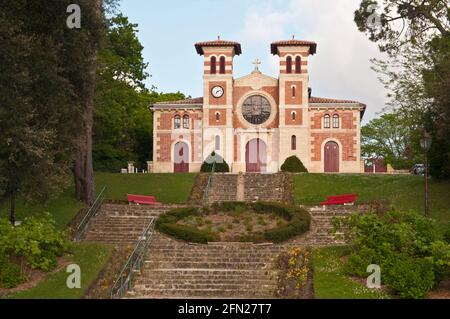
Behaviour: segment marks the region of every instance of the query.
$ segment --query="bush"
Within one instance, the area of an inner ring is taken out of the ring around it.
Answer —
[[[423,298],[429,289],[438,284],[439,280],[449,275],[450,265],[450,247],[441,240],[433,220],[411,212],[389,212],[384,214],[375,214],[353,215],[341,224],[347,229],[346,234],[347,240],[351,246],[351,252],[345,267],[349,274],[367,277],[366,267],[371,264],[377,264],[381,266],[383,282],[402,298]]]
[[[174,237],[178,239],[184,240],[189,242],[205,244],[216,239],[216,237],[211,233],[209,231],[199,230],[193,227],[186,226],[177,224],[160,224],[157,229],[166,234]]]
[[[294,155],[295,156],[288,157],[282,165],[281,167],[281,171],[286,172],[295,172],[293,173],[300,172],[308,172],[307,170],[301,161],[298,157]]]
[[[387,269],[387,274],[384,276],[385,280],[393,290],[397,292],[401,298],[416,299],[426,297],[426,293],[434,286],[435,280],[433,266],[428,260],[422,259],[416,259],[408,257],[399,257],[391,267]]]
[[[203,172],[211,172],[213,167],[213,163],[215,162],[215,172],[229,172],[230,170],[228,165],[224,159],[213,151],[202,164],[201,167],[200,171]]]
[[[70,244],[67,232],[56,231],[55,222],[48,213],[44,217],[38,218],[34,217],[25,219],[21,226],[13,227],[8,220],[4,218],[0,219],[0,250],[1,262],[0,285],[10,287],[16,285],[24,280],[23,267],[17,268],[14,264],[25,261],[25,266],[34,269],[39,269],[45,271],[51,271],[57,266],[57,257],[59,257],[69,250]],[[18,280],[12,280],[11,276],[16,276]]]

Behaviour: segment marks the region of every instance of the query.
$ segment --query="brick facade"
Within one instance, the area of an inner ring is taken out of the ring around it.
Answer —
[[[233,78],[233,63],[235,55],[241,54],[240,44],[234,42],[218,40],[196,44],[197,52],[204,57],[204,97],[172,102],[158,103],[153,107],[154,115],[154,171],[159,172],[169,172],[174,171],[172,160],[173,145],[179,142],[184,142],[190,154],[189,172],[199,171],[202,161],[214,150],[225,158],[233,172],[246,171],[246,145],[252,140],[258,138],[265,151],[267,172],[277,172],[286,158],[293,155],[299,157],[310,172],[324,172],[324,144],[330,141],[335,142],[339,145],[339,172],[360,172],[360,119],[365,107],[362,103],[351,101],[309,97],[308,59],[317,51],[314,43],[291,40],[271,44],[272,53],[279,56],[280,69],[278,79],[263,74],[256,68],[251,74],[238,78]],[[242,105],[245,99],[254,95],[260,95],[266,98],[271,106],[271,113],[265,123],[255,124],[247,122],[242,115]],[[224,90],[223,96],[219,98],[212,97],[211,91],[214,86],[221,86]],[[177,114],[181,117],[181,126],[178,130],[174,128],[174,118]],[[288,74],[286,59],[289,55],[292,59],[292,72]],[[220,74],[220,57],[225,57],[225,72]],[[324,115],[330,115],[330,128],[324,128]],[[183,118],[187,114],[190,120],[188,129],[183,127]],[[216,58],[215,73],[211,73],[211,56]],[[339,115],[339,127],[333,127],[333,115]],[[296,67],[297,56],[301,56],[300,73]]]

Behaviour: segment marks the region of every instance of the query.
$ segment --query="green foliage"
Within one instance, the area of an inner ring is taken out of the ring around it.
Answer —
[[[433,270],[433,266],[428,260],[415,258],[410,258],[402,256],[403,257],[397,259],[388,270],[384,277],[394,291],[398,292],[399,296],[402,298],[414,299],[425,298],[427,292],[435,285],[435,275]]]
[[[242,236],[241,240],[246,241],[261,242],[265,240],[277,243],[282,242],[292,237],[300,235],[309,230],[310,222],[310,216],[308,212],[300,208],[287,206],[282,204],[259,202],[254,203],[234,202],[224,202],[222,203],[215,203],[211,206],[211,210],[205,211],[199,208],[190,207],[175,209],[167,213],[160,216],[156,222],[156,227],[163,232],[176,238],[193,242],[204,243],[217,240],[217,237],[211,232],[212,228],[211,221],[206,219],[205,224],[209,224],[206,230],[199,230],[194,227],[176,224],[178,221],[193,215],[197,219],[202,216],[214,213],[225,212],[232,214],[236,209],[245,211],[252,210],[259,214],[272,214],[287,221],[276,228],[268,230],[262,233],[250,233]],[[248,232],[252,232],[253,228],[252,220],[250,217],[246,217],[243,224]],[[236,216],[232,222],[236,224],[241,223]]]
[[[24,260],[28,266],[34,269],[40,269],[45,271],[49,271],[55,268],[57,264],[57,257],[61,256],[68,251],[70,247],[67,232],[60,231],[56,230],[54,221],[48,213],[44,217],[36,218],[37,217],[26,218],[20,226],[14,227],[5,219],[0,218],[0,256],[3,256],[1,263],[11,264],[6,267],[1,276],[9,286],[13,283],[9,278],[13,274],[17,273],[17,269],[13,263],[14,260]],[[23,275],[22,273],[15,283],[20,282]]]
[[[301,161],[298,157],[294,155],[295,156],[288,157],[282,165],[281,167],[281,171],[286,172],[308,172],[307,170]]]
[[[390,164],[396,169],[408,169],[418,162],[422,162],[422,155],[423,151],[420,145],[420,137],[414,124],[409,117],[402,112],[393,112],[395,113],[384,114],[380,117],[372,120],[361,128],[362,144],[361,148],[363,157],[383,157],[386,163]]]
[[[218,154],[217,154],[213,151],[205,160],[202,164],[201,167],[200,171],[203,172],[211,172],[213,167],[214,162],[215,163],[214,170],[216,172],[229,172],[230,170],[228,165],[224,159]]]
[[[345,268],[350,275],[366,276],[366,267],[371,264],[379,264],[383,274],[383,282],[391,288],[403,298],[422,298],[441,279],[448,274],[450,267],[450,247],[446,244],[439,240],[439,235],[436,229],[434,221],[412,212],[390,212],[380,215],[374,214],[354,215],[342,222],[338,229],[344,224],[348,230],[345,235],[352,248]]]
[[[0,288],[13,288],[26,281],[27,277],[23,274],[22,274],[19,266],[10,262],[9,261],[6,255],[0,255]]]

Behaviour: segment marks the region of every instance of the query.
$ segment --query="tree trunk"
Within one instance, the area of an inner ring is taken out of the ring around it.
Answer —
[[[16,211],[15,206],[16,196],[15,192],[11,192],[10,197],[10,221],[13,226],[15,225],[16,219]]]
[[[74,167],[75,193],[76,198],[90,205],[94,202],[95,195],[94,186],[94,179],[92,153],[92,139],[95,93],[95,86],[97,62],[98,42],[94,39],[88,48],[89,52],[87,61],[88,67],[86,78],[81,95],[83,98],[83,110],[80,136],[76,140],[76,150]],[[95,0],[94,9],[98,19],[101,19],[101,0]]]

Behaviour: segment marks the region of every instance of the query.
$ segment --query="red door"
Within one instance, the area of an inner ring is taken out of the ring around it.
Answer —
[[[327,172],[339,172],[339,145],[335,142],[328,142],[325,144],[324,155],[324,171]]]
[[[183,142],[179,142],[175,144],[174,151],[174,172],[177,173],[185,173],[189,172],[189,149],[187,144]]]
[[[260,139],[253,139],[248,142],[246,146],[246,172],[265,172],[266,170],[267,162],[266,143]]]

